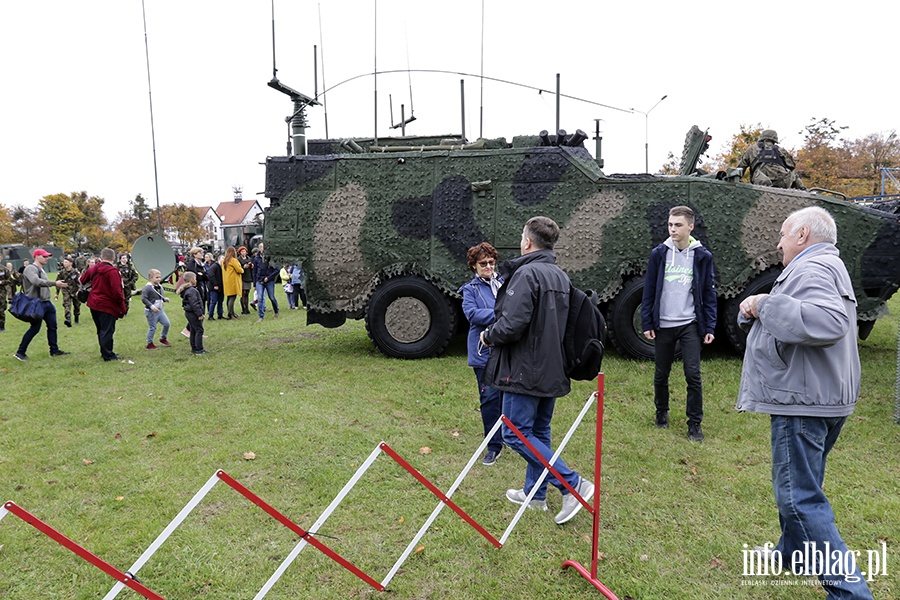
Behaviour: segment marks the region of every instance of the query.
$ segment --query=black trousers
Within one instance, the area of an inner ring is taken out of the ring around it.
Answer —
[[[114,336],[117,318],[114,315],[107,313],[91,309],[92,318],[96,327],[98,340],[102,357],[106,360],[110,360],[116,357],[113,347],[114,345]]]
[[[657,411],[669,411],[669,376],[674,359],[676,343],[680,341],[682,353],[683,368],[687,386],[686,413],[689,422],[700,423],[703,418],[702,384],[700,362],[702,340],[699,333],[699,327],[696,321],[679,327],[661,328],[656,331],[655,350],[654,398]]]

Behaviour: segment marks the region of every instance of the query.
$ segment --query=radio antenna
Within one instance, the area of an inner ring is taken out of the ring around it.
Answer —
[[[273,66],[273,80],[277,80],[276,55],[275,30],[274,2],[274,0],[271,0],[272,30],[272,44]]]
[[[326,89],[324,52],[324,45],[322,29],[321,10],[321,4],[318,4],[318,14],[320,38],[320,47],[322,70],[322,78],[323,90]],[[327,97],[323,99],[325,134],[325,138],[329,140],[328,124]],[[318,90],[317,87],[315,97],[318,98]]]
[[[147,70],[148,86],[149,107],[151,126],[151,134],[154,172],[154,179],[156,198],[158,231],[162,236],[163,232],[161,222],[161,213],[159,197],[157,158],[155,140],[155,130],[153,112],[151,82],[150,74],[149,51],[144,1],[142,0],[142,14],[144,30],[145,52]]]

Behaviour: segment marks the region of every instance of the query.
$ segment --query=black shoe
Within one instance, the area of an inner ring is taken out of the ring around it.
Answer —
[[[668,428],[669,423],[668,422],[668,411],[656,411],[656,427],[661,429]]]
[[[702,432],[700,423],[692,423],[688,422],[688,437],[690,441],[703,442],[705,438]]]
[[[79,317],[77,316],[75,316],[74,321],[75,324],[79,324]]]
[[[195,355],[204,355],[208,353],[204,350],[198,350],[197,351],[193,351],[191,352]]]
[[[104,357],[103,361],[119,361],[124,360],[124,357],[120,355],[115,354],[109,357]]]
[[[482,461],[483,465],[489,466],[494,464],[499,456],[502,450],[494,450],[488,449]]]
[[[66,351],[58,350],[54,351],[51,351],[50,354],[52,356],[58,356],[69,355],[70,353]]]
[[[65,320],[64,323],[65,326],[68,327],[72,327],[72,324],[70,320]]]
[[[213,316],[209,316],[207,319],[207,321],[215,320],[215,317]]]
[[[15,352],[14,357],[20,361],[25,361],[29,360],[29,359],[25,353],[21,352]]]

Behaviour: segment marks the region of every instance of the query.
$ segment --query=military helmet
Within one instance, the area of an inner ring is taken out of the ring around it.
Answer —
[[[760,134],[759,140],[761,141],[770,140],[774,142],[774,143],[778,143],[778,135],[776,130],[770,129],[764,129]]]

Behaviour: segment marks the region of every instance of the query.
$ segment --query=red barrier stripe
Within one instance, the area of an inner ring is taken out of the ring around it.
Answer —
[[[36,529],[115,579],[150,600],[164,600],[164,598],[146,587],[125,573],[119,570],[62,534],[13,502],[8,502],[3,505],[8,511]]]
[[[595,513],[593,507],[564,479],[561,476],[555,468],[551,466],[547,460],[536,449],[533,445],[509,419],[506,415],[502,415],[502,421],[526,446],[531,452],[565,488],[569,490],[591,514]]]
[[[501,543],[492,536],[479,524],[464,511],[443,494],[442,492],[391,448],[386,443],[382,442],[380,448],[413,476],[443,502],[474,528],[497,548],[503,547]]]
[[[315,538],[315,534],[307,531],[295,523],[223,471],[219,470],[216,474],[220,479],[267,513],[342,566],[377,590],[382,592],[385,588],[378,582]]]

